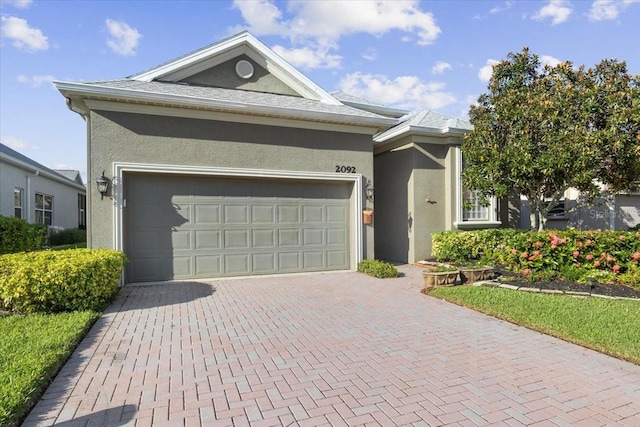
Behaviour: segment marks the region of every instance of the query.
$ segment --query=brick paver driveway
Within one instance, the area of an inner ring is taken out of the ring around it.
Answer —
[[[640,425],[640,367],[420,294],[420,270],[404,265],[405,278],[380,281],[355,272],[175,283],[125,287],[118,298],[86,338],[23,425],[96,426],[383,425],[543,425],[547,426]]]

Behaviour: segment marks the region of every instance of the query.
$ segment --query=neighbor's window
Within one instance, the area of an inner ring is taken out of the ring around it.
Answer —
[[[565,199],[561,199],[560,201],[549,210],[547,214],[547,218],[552,219],[556,218],[557,219],[567,218],[566,217],[566,212]],[[550,203],[551,198],[545,201]]]
[[[17,218],[23,218],[23,189],[19,188],[14,188],[14,216]]]
[[[470,227],[479,226],[477,227],[495,226],[501,224],[497,219],[497,201],[495,197],[491,198],[488,206],[482,206],[481,200],[478,196],[477,192],[468,190],[462,183],[461,174],[464,169],[465,165],[464,159],[460,148],[457,148],[457,179],[458,183],[457,187],[458,191],[457,203],[458,207],[457,212],[457,219],[454,225],[463,227],[465,226]]]
[[[52,225],[53,209],[53,196],[37,193],[35,195],[35,223],[48,225]]]

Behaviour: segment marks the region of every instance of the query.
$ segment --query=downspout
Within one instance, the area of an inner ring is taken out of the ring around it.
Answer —
[[[33,198],[31,196],[31,178],[39,175],[39,171],[35,169],[33,175],[26,175],[26,189],[25,202],[26,216],[26,220],[29,224],[33,224],[33,212],[31,208],[32,202],[35,198],[35,194]]]

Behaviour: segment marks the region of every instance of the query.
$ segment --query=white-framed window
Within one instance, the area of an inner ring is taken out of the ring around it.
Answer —
[[[464,160],[460,147],[455,148],[457,165],[456,170],[457,212],[456,219],[454,225],[459,228],[485,227],[498,226],[502,223],[497,219],[497,199],[493,196],[489,201],[489,206],[482,206],[481,201],[476,192],[466,189],[462,182],[461,175],[464,168]]]
[[[24,201],[23,196],[23,189],[19,188],[14,188],[14,217],[19,218],[23,218],[23,205]]]
[[[48,225],[52,225],[53,211],[53,196],[39,193],[35,193],[35,223]]]

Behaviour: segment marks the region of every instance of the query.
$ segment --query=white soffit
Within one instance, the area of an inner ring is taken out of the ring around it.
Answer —
[[[308,98],[335,105],[342,105],[342,103],[318,86],[257,39],[249,33],[245,31],[200,50],[142,73],[131,76],[130,79],[150,82],[154,80],[177,82],[191,76],[225,62],[243,54],[249,57],[302,96]]]

